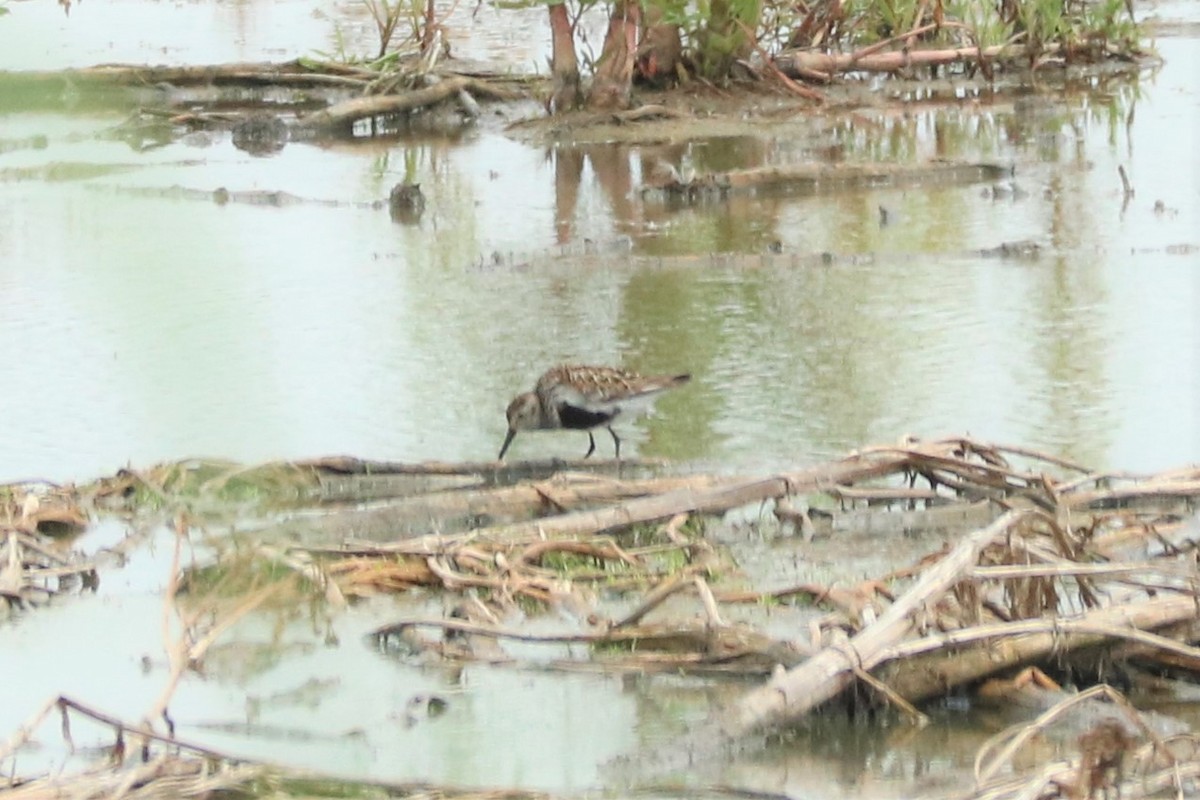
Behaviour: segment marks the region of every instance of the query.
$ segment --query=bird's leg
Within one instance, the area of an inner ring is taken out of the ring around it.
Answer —
[[[620,455],[620,440],[619,438],[611,426],[607,428],[614,441],[615,447],[615,456],[619,461]]]
[[[593,435],[591,431],[588,431],[589,439],[589,449],[585,454],[584,459],[590,457],[595,450],[595,444]]]

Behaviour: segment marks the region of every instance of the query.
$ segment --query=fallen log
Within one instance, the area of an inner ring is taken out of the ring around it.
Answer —
[[[538,476],[546,476],[565,470],[594,473],[600,472],[625,473],[631,470],[655,469],[665,466],[668,462],[652,459],[626,458],[620,460],[595,458],[583,459],[544,459],[513,462],[489,461],[462,461],[452,462],[438,461],[404,462],[369,460],[343,455],[289,462],[293,466],[312,469],[321,475],[396,475],[485,476],[502,483]]]
[[[295,130],[302,132],[336,132],[347,133],[357,121],[405,114],[434,105],[457,96],[477,82],[473,78],[452,77],[427,87],[397,94],[389,94],[355,98],[338,103],[327,108],[302,117],[296,123]]]
[[[996,45],[984,48],[970,47],[932,49],[910,49],[861,55],[857,53],[827,53],[809,50],[785,52],[775,57],[774,62],[781,71],[792,77],[802,77],[806,73],[817,73],[829,75],[853,71],[894,73],[905,69],[1017,57],[1025,52],[1024,46]]]
[[[471,541],[515,544],[557,537],[597,535],[670,518],[684,512],[720,513],[752,503],[763,502],[790,494],[818,491],[827,486],[889,475],[903,468],[903,459],[893,457],[854,455],[837,462],[798,473],[772,476],[760,479],[715,478],[710,486],[699,488],[692,486],[646,497],[641,497],[616,505],[541,518],[527,522],[476,528],[468,533],[422,537],[372,548],[376,552],[419,553],[438,552]],[[349,550],[354,548],[354,543],[348,543]]]
[[[1083,649],[1124,639],[1176,657],[1181,667],[1185,661],[1193,672],[1200,672],[1200,649],[1148,632],[1195,618],[1197,611],[1197,598],[1190,596],[1171,596],[1091,611],[1072,619],[1039,619],[985,625],[924,637],[879,651],[863,663],[865,670],[885,665],[873,673],[899,695],[916,704],[993,675],[1053,659],[1062,660]]]
[[[336,513],[318,516],[304,515],[277,528],[286,537],[298,536],[305,540],[331,537],[375,541],[395,540],[426,533],[431,530],[453,531],[489,519],[527,518],[549,511],[560,512],[687,489],[704,490],[729,480],[711,475],[624,481],[585,474],[565,473],[546,481],[486,489],[472,487],[450,491],[435,491],[397,499],[382,506],[340,510]]]
[[[773,730],[797,721],[811,710],[840,693],[854,681],[856,671],[868,669],[878,662],[879,655],[897,644],[912,631],[915,615],[928,605],[932,605],[969,570],[974,567],[983,549],[1009,532],[1029,512],[1008,512],[991,525],[965,538],[948,554],[932,567],[876,621],[847,642],[827,648],[790,671],[784,672],[742,698],[726,715],[720,726],[724,738],[737,738],[758,730]]]
[[[323,64],[294,60],[285,62],[250,62],[208,65],[151,66],[128,64],[104,64],[62,71],[23,71],[4,74],[4,79],[30,84],[68,82],[78,85],[106,85],[144,87],[168,84],[174,87],[197,86],[286,86],[290,88],[346,88],[361,91],[378,73],[345,65]]]
[[[645,625],[582,632],[536,633],[454,619],[413,618],[394,622],[377,628],[367,636],[382,643],[391,638],[401,638],[413,628],[433,627],[463,635],[550,645],[584,644],[605,650],[603,655],[594,657],[596,662],[606,667],[694,672],[704,667],[723,667],[718,671],[748,675],[767,675],[775,665],[795,663],[803,656],[793,643],[779,641],[746,626],[717,624],[682,623]]]
[[[894,73],[914,68],[961,64],[986,66],[994,62],[1006,62],[1028,66],[1035,62],[1044,63],[1065,57],[1065,50],[1057,44],[1044,44],[1035,49],[1021,44],[1000,44],[985,47],[971,46],[948,48],[907,48],[885,52],[853,53],[827,53],[814,50],[801,50],[785,52],[775,57],[774,65],[789,77],[802,78],[810,74],[829,75],[848,72],[875,72]],[[1113,48],[1101,47],[1097,55],[1120,56],[1128,62],[1128,56],[1120,53]]]

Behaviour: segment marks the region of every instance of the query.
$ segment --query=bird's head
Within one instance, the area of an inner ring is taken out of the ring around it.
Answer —
[[[508,431],[497,460],[502,460],[517,431],[538,428],[541,422],[541,416],[540,401],[534,393],[524,393],[514,398],[507,408],[506,413],[508,424]]]

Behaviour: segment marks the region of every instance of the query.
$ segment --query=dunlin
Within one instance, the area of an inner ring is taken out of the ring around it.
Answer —
[[[614,440],[616,458],[620,457],[620,440],[611,425],[619,418],[635,416],[648,411],[658,394],[690,381],[690,374],[644,376],[623,369],[600,366],[563,365],[550,369],[539,378],[533,391],[518,395],[507,407],[508,431],[498,457],[502,459],[517,432],[523,430],[587,430],[589,437],[589,447],[584,459],[596,451],[592,429],[606,427]]]

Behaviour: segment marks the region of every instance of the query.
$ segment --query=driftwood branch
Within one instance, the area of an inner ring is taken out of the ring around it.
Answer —
[[[992,674],[1038,662],[1052,655],[1066,657],[1079,650],[1107,642],[1127,640],[1173,655],[1189,663],[1200,674],[1200,649],[1147,632],[1194,618],[1198,612],[1197,598],[1187,596],[1161,597],[1089,612],[1076,619],[1041,619],[986,625],[934,635],[894,645],[875,654],[877,665],[888,663],[880,672],[880,677],[899,693],[913,702],[920,702],[944,693],[948,688],[966,685]]]
[[[940,66],[957,63],[985,63],[1000,60],[1028,60],[1031,51],[1022,44],[1001,44],[981,48],[976,46],[928,49],[915,48],[884,52],[852,53],[824,53],[816,51],[791,51],[776,56],[774,62],[783,73],[802,78],[804,73],[836,74],[851,71],[880,72],[893,73],[916,67]],[[1042,57],[1056,55],[1060,49],[1054,45],[1049,45],[1037,50],[1034,54]]]
[[[339,103],[304,117],[298,121],[297,126],[300,130],[320,131],[324,130],[345,131],[361,120],[399,115],[421,109],[455,97],[474,83],[473,78],[455,77],[440,81],[431,86],[398,94],[390,94],[357,98]]]
[[[913,628],[915,615],[928,605],[932,605],[975,564],[984,548],[1005,534],[1025,516],[1025,512],[1009,512],[988,527],[965,538],[948,554],[932,567],[874,623],[842,645],[828,648],[792,670],[780,675],[741,699],[724,721],[723,732],[728,737],[741,737],[755,730],[774,729],[795,721],[848,686],[854,679],[854,669],[872,669],[886,649],[899,643]]]

